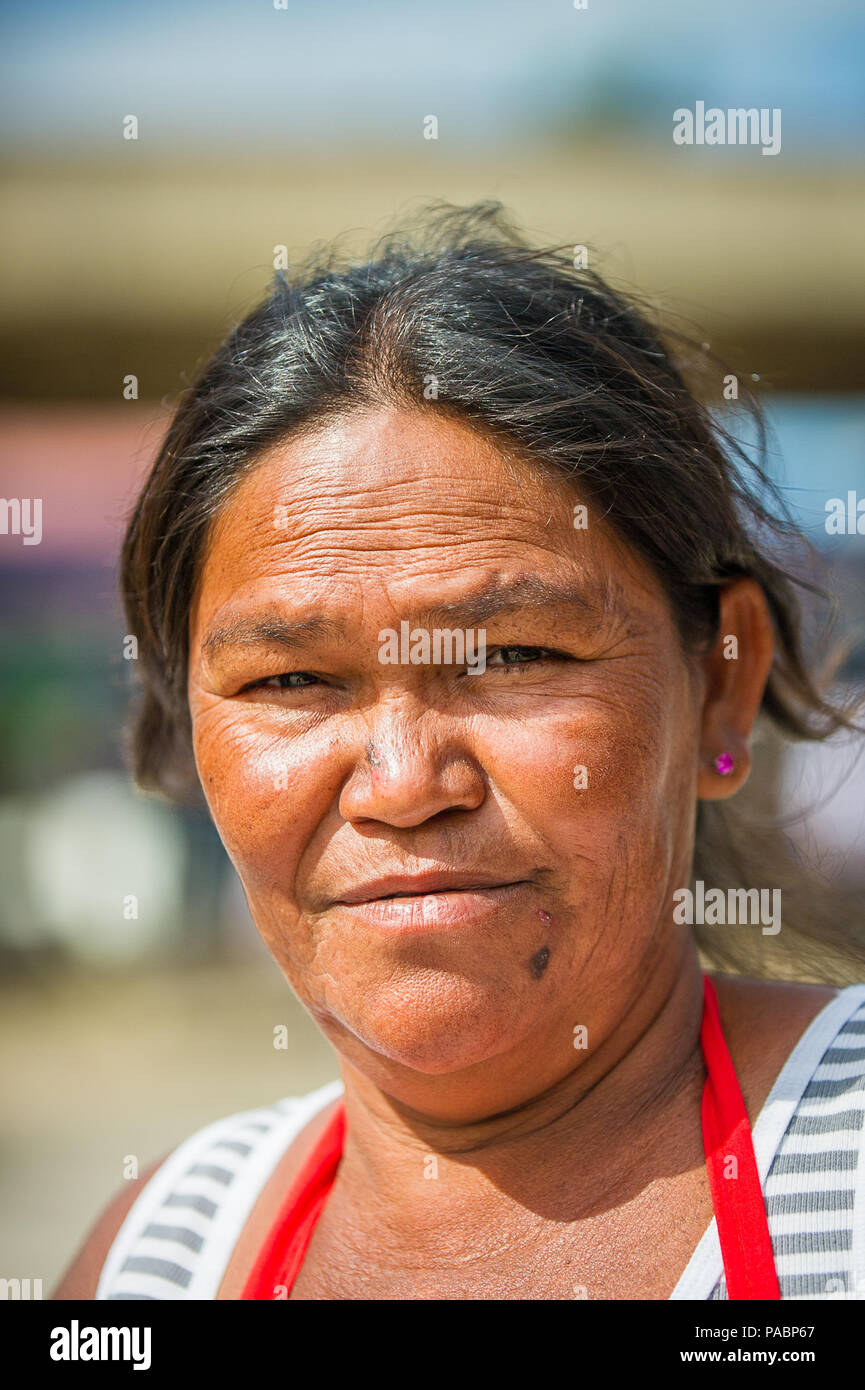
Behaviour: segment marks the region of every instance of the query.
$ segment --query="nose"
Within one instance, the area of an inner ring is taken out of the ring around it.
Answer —
[[[339,812],[350,823],[374,821],[401,828],[415,827],[440,814],[455,810],[474,810],[482,804],[486,791],[485,777],[477,760],[453,730],[432,722],[437,718],[431,710],[420,716],[392,711],[375,719],[358,751],[358,760],[340,795]]]

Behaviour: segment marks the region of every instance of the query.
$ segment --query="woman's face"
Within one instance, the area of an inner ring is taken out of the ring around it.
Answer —
[[[529,1094],[575,1065],[575,1026],[599,1039],[657,972],[674,971],[682,949],[670,895],[688,882],[700,737],[700,683],[682,656],[667,602],[650,571],[618,545],[590,504],[585,528],[574,524],[579,493],[504,455],[468,426],[444,416],[392,410],[365,413],[271,449],[232,495],[212,534],[190,623],[189,693],[196,763],[214,821],[244,886],[256,926],[296,993],[346,1060],[410,1103],[413,1081],[495,1066]],[[468,633],[469,659],[450,665],[432,643],[436,629]],[[381,655],[426,655],[417,631],[430,635],[430,660],[383,662]]]

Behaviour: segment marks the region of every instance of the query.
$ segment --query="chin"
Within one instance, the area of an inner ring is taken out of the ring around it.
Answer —
[[[513,988],[504,996],[500,987],[495,993],[459,976],[427,970],[420,979],[415,974],[398,982],[391,981],[379,990],[365,988],[360,1005],[357,998],[332,1003],[326,1011],[313,1010],[318,1023],[337,1049],[349,1054],[359,1039],[365,1048],[392,1063],[431,1076],[462,1071],[482,1063],[516,1046],[531,1028],[531,1020],[521,1018]]]

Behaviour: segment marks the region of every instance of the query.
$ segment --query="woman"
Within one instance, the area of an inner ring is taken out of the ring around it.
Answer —
[[[730,803],[748,778],[755,720],[802,739],[854,724],[816,688],[801,648],[794,584],[781,566],[763,478],[711,421],[643,312],[558,252],[530,252],[493,203],[431,214],[425,236],[393,235],[365,265],[317,265],[284,279],[232,334],[182,401],[129,524],[123,555],[124,592],[144,689],[133,744],[137,783],[177,798],[200,785],[261,934],[289,983],[340,1055],[341,1082],[210,1125],[149,1172],[109,1208],[55,1294],[59,1298],[529,1299],[814,1298],[853,1296],[865,1273],[863,985],[863,949],[852,931],[821,922],[804,890],[786,896],[780,917],[747,910],[777,900],[782,886],[770,836],[738,831]],[[696,883],[716,913],[694,927],[684,906]],[[793,984],[760,975],[815,974],[827,984]],[[702,976],[698,951],[735,972]]]

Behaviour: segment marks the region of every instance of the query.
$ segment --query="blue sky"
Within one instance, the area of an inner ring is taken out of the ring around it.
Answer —
[[[774,436],[767,459],[768,470],[783,487],[785,498],[798,523],[815,544],[826,545],[826,501],[832,497],[846,500],[848,491],[855,491],[859,499],[865,497],[865,396],[824,397],[819,399],[780,395],[763,397],[763,402]]]
[[[708,105],[780,107],[784,114],[784,152],[848,153],[865,133],[865,7],[848,0],[728,0],[724,3],[688,0],[590,0],[587,11],[575,11],[571,0],[439,0],[431,6],[411,0],[289,0],[287,11],[275,11],[271,0],[135,0],[93,0],[79,4],[49,0],[30,6],[0,3],[3,28],[0,110],[8,143],[107,150],[116,147],[118,122],[128,111],[138,114],[149,139],[166,149],[278,144],[404,143],[415,139],[420,118],[429,112],[462,148],[529,139],[575,124],[578,133],[591,113],[610,112],[651,139],[656,128],[668,142],[673,108],[703,99]]]

